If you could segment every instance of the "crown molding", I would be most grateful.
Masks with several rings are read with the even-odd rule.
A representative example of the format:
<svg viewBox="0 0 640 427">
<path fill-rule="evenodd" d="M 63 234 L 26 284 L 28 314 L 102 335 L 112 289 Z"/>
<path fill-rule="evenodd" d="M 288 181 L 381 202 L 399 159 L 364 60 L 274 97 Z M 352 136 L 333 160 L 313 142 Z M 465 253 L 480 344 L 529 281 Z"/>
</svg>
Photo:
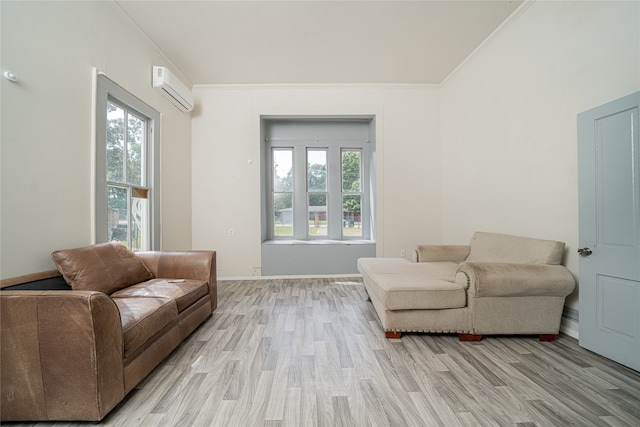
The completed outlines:
<svg viewBox="0 0 640 427">
<path fill-rule="evenodd" d="M 519 7 L 504 21 L 473 51 L 437 86 L 443 86 L 467 64 L 474 60 L 477 56 L 481 54 L 490 42 L 497 38 L 521 16 L 537 1 L 535 0 L 524 0 L 523 4 Z"/>
<path fill-rule="evenodd" d="M 153 41 L 121 7 L 116 0 L 106 0 L 105 2 L 112 7 L 112 8 L 120 17 L 131 30 L 135 33 L 146 43 L 153 49 L 155 50 L 157 54 L 162 60 L 163 64 L 154 64 L 157 65 L 169 65 L 173 72 L 179 76 L 181 80 L 185 81 L 192 85 L 191 80 L 185 76 L 182 72 Z"/>
</svg>

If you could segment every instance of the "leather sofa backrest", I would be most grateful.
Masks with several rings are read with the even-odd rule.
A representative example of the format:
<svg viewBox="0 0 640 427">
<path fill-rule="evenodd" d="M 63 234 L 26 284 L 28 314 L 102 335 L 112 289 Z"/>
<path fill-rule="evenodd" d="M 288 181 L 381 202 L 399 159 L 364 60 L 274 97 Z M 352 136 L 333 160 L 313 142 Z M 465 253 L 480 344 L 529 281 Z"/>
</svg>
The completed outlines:
<svg viewBox="0 0 640 427">
<path fill-rule="evenodd" d="M 142 261 L 129 248 L 118 242 L 107 242 L 74 249 L 59 250 L 52 252 L 52 258 L 57 268 L 71 287 L 75 290 L 86 290 L 97 291 L 109 294 L 129 286 L 152 279 L 153 275 Z"/>
</svg>

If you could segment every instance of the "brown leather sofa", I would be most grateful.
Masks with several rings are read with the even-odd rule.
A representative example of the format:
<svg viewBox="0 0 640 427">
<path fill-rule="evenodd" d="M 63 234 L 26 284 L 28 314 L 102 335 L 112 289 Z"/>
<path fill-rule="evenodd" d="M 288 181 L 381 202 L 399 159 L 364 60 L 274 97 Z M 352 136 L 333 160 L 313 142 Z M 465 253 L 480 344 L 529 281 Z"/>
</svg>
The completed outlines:
<svg viewBox="0 0 640 427">
<path fill-rule="evenodd" d="M 0 296 L 1 335 L 0 410 L 2 421 L 65 420 L 99 421 L 107 415 L 119 402 L 213 312 L 217 306 L 216 253 L 212 251 L 158 252 L 133 253 L 120 244 L 104 244 L 53 253 L 58 270 L 2 280 Z"/>
</svg>

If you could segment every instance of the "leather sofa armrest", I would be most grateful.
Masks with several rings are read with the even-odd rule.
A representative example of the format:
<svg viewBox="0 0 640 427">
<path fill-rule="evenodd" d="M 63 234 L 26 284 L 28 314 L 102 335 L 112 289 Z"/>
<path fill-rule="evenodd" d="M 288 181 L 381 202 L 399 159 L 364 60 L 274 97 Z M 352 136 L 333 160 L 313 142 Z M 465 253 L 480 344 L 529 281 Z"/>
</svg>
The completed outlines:
<svg viewBox="0 0 640 427">
<path fill-rule="evenodd" d="M 0 373 L 2 421 L 43 420 L 100 420 L 124 398 L 123 357 L 123 347 L 120 315 L 114 302 L 106 294 L 90 291 L 2 291 L 0 295 L 1 359 Z"/>
<path fill-rule="evenodd" d="M 566 297 L 575 289 L 575 279 L 566 267 L 559 265 L 474 262 L 464 262 L 457 267 L 456 281 L 460 282 L 466 278 L 472 297 L 480 298 L 487 297 L 549 296 L 555 296 Z"/>
<path fill-rule="evenodd" d="M 195 250 L 193 251 L 163 251 L 137 252 L 136 255 L 141 258 L 144 263 L 149 269 L 155 277 L 161 278 L 182 279 L 189 279 L 207 281 L 211 298 L 212 310 L 217 309 L 217 286 L 216 263 L 216 251 Z"/>
<path fill-rule="evenodd" d="M 417 262 L 455 262 L 459 263 L 464 261 L 470 253 L 471 246 L 467 245 L 419 245 L 416 250 L 417 258 Z"/>
</svg>

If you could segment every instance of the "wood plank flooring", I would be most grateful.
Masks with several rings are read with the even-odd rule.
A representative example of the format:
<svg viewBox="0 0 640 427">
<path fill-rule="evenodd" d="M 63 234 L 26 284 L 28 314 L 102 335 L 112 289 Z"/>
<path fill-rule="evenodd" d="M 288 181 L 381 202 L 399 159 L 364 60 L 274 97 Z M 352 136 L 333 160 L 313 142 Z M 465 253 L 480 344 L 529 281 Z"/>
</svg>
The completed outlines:
<svg viewBox="0 0 640 427">
<path fill-rule="evenodd" d="M 386 340 L 359 278 L 319 278 L 315 279 L 270 279 L 250 281 L 220 281 L 219 286 L 219 306 L 212 318 L 203 325 L 133 391 L 102 423 L 108 426 L 296 426 L 640 426 L 640 374 L 581 348 L 574 339 L 561 334 L 555 342 L 541 344 L 536 337 L 486 337 L 480 342 L 459 342 L 455 335 L 408 334 L 397 340 Z M 84 423 L 55 423 L 76 426 Z"/>
</svg>

